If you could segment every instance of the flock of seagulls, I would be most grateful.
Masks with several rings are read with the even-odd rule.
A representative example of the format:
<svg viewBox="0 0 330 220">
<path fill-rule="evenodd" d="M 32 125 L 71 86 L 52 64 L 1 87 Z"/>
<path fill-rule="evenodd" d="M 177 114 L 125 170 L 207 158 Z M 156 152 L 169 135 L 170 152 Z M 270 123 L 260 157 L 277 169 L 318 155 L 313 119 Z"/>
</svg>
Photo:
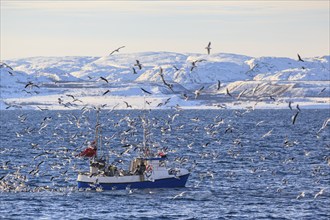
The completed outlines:
<svg viewBox="0 0 330 220">
<path fill-rule="evenodd" d="M 38 124 L 33 124 L 32 117 L 24 112 L 17 116 L 17 123 L 23 127 L 16 132 L 16 140 L 36 140 L 31 142 L 29 151 L 33 152 L 33 158 L 23 164 L 15 165 L 13 159 L 7 160 L 0 160 L 1 169 L 9 173 L 0 176 L 0 191 L 32 191 L 57 190 L 55 186 L 60 182 L 69 183 L 73 179 L 72 175 L 76 172 L 79 161 L 75 157 L 93 135 L 95 122 L 89 117 L 94 109 L 90 107 L 86 107 L 78 112 L 70 112 L 44 113 Z M 152 117 L 148 122 L 150 129 L 147 137 L 154 148 L 170 155 L 177 151 L 184 152 L 174 159 L 175 163 L 186 166 L 191 166 L 191 170 L 198 172 L 199 178 L 192 184 L 196 187 L 214 180 L 218 174 L 209 169 L 204 171 L 200 169 L 205 160 L 217 161 L 227 157 L 242 160 L 244 156 L 245 147 L 256 144 L 248 141 L 244 137 L 244 133 L 250 133 L 239 125 L 243 118 L 251 112 L 235 111 L 234 120 L 222 117 L 221 113 L 217 115 L 210 121 L 194 116 L 190 116 L 179 109 L 162 117 L 158 118 Z M 102 127 L 109 128 L 104 134 L 103 141 L 105 147 L 112 146 L 108 150 L 109 154 L 118 158 L 118 163 L 127 166 L 128 160 L 124 159 L 140 149 L 139 144 L 141 125 L 139 116 L 132 116 L 131 113 L 117 112 L 103 109 L 103 114 L 106 121 L 102 121 Z M 269 155 L 265 155 L 256 148 L 255 155 L 249 164 L 259 164 L 256 158 L 260 157 L 261 165 L 266 158 L 277 160 L 279 152 L 271 150 Z M 29 187 L 29 179 L 46 178 L 49 185 Z M 299 148 L 300 142 L 286 137 L 282 145 L 288 148 Z M 275 135 L 276 128 L 272 128 L 255 141 L 264 141 L 268 138 Z M 313 198 L 318 200 L 328 189 L 324 187 L 315 191 Z M 295 159 L 294 155 L 287 155 L 282 164 L 295 164 Z M 315 133 L 319 135 L 327 128 L 330 118 L 324 121 L 322 127 Z M 268 122 L 260 121 L 255 124 L 255 128 L 269 127 Z M 173 196 L 172 199 L 180 199 L 190 192 L 185 191 Z M 257 168 L 252 167 L 250 172 L 257 175 L 259 170 L 271 168 L 261 167 Z M 307 197 L 306 191 L 302 191 L 295 199 L 301 200 Z M 189 151 L 188 155 L 195 154 L 194 161 L 185 155 L 185 151 Z M 157 140 L 153 140 L 151 133 L 159 133 Z M 310 158 L 310 151 L 303 151 L 306 158 Z M 321 170 L 312 170 L 319 178 Z M 226 139 L 231 140 L 232 144 L 228 140 L 226 146 L 221 143 Z M 323 160 L 330 166 L 330 157 Z M 133 108 L 125 100 L 126 108 Z M 193 136 L 203 137 L 203 140 L 194 139 Z M 120 143 L 122 147 L 114 147 L 114 143 Z M 276 191 L 283 191 L 286 187 L 282 187 Z M 286 179 L 283 186 L 290 184 Z M 235 173 L 228 175 L 233 179 Z M 43 136 L 48 138 L 34 139 Z M 227 150 L 221 150 L 217 147 L 225 148 Z M 0 154 L 7 154 L 4 150 Z M 180 121 L 182 117 L 187 119 Z M 99 105 L 98 110 L 103 108 Z"/>
<path fill-rule="evenodd" d="M 15 164 L 10 160 L 4 161 L 0 159 L 1 163 L 0 169 L 5 171 L 11 170 L 4 175 L 0 176 L 0 192 L 27 191 L 55 190 L 51 185 L 29 187 L 29 178 L 47 178 L 48 182 L 55 185 L 60 181 L 68 183 L 73 172 L 77 170 L 77 162 L 75 156 L 81 149 L 81 145 L 86 144 L 88 140 L 93 134 L 93 121 L 89 118 L 88 114 L 96 109 L 100 110 L 106 106 L 105 104 L 97 107 L 93 107 L 86 105 L 80 109 L 79 114 L 58 112 L 56 118 L 49 113 L 36 125 L 28 125 L 30 116 L 24 113 L 17 117 L 17 122 L 23 129 L 14 134 L 19 141 L 25 138 L 31 139 L 36 135 L 45 136 L 51 134 L 47 139 L 29 143 L 30 150 L 34 152 L 33 159 L 24 164 Z M 219 114 L 210 123 L 199 125 L 203 120 L 198 117 L 190 117 L 188 124 L 178 120 L 183 114 L 178 106 L 175 112 L 162 119 L 153 118 L 150 124 L 151 128 L 160 132 L 160 146 L 173 146 L 173 140 L 181 148 L 196 154 L 198 158 L 191 161 L 189 157 L 179 155 L 174 161 L 182 165 L 192 164 L 191 169 L 196 170 L 201 166 L 200 161 L 206 160 L 217 161 L 221 158 L 220 153 L 212 147 L 217 146 L 222 147 L 221 142 L 223 137 L 229 139 L 232 144 L 224 153 L 233 159 L 242 159 L 243 149 L 249 142 L 243 138 L 245 131 L 239 130 L 238 122 L 253 110 L 235 111 L 235 122 L 224 118 Z M 117 120 L 111 118 L 115 105 L 110 111 L 103 110 L 107 115 L 107 126 L 116 128 L 116 132 L 110 136 L 104 135 L 104 146 L 110 146 L 115 140 L 124 146 L 120 150 L 111 148 L 108 152 L 112 155 L 119 158 L 133 154 L 139 147 L 131 144 L 138 142 L 139 138 L 138 132 L 142 129 L 139 125 L 139 118 L 126 114 Z M 198 181 L 193 187 L 197 187 L 201 184 L 217 178 L 217 173 L 210 170 L 199 171 Z M 226 88 L 226 95 L 230 98 L 240 99 L 247 93 L 255 95 L 261 85 L 257 84 L 252 90 L 243 90 L 237 96 Z M 71 94 L 65 94 L 71 101 L 65 102 L 64 97 L 58 98 L 58 104 L 65 106 L 71 106 L 78 102 L 84 102 Z M 296 110 L 292 107 L 293 101 L 288 103 L 288 109 L 296 112 L 292 115 L 290 124 L 295 125 L 302 110 L 297 103 Z M 173 84 L 169 83 L 165 78 L 162 67 L 159 67 L 159 75 L 162 82 L 167 88 L 173 92 Z M 274 150 L 268 155 L 263 155 L 259 152 L 255 152 L 257 160 L 263 161 L 267 158 L 276 157 L 278 153 Z M 327 118 L 315 134 L 316 138 L 325 130 L 330 122 L 330 118 Z M 295 140 L 291 140 L 286 137 L 283 141 L 285 147 L 293 147 L 300 144 Z M 314 193 L 313 199 L 318 199 L 327 192 L 327 188 L 319 188 Z M 258 141 L 263 141 L 275 134 L 274 127 L 260 137 Z M 200 133 L 206 138 L 200 143 L 195 143 L 195 140 L 186 140 Z M 193 92 L 194 98 L 198 99 L 205 90 L 205 85 Z M 36 83 L 28 82 L 23 89 L 41 88 Z M 203 59 L 192 61 L 190 71 L 194 70 L 200 62 L 207 61 Z M 133 74 L 137 74 L 135 67 L 140 70 L 144 67 L 137 59 L 133 68 Z M 172 197 L 173 200 L 184 198 L 188 193 L 184 191 Z M 285 165 L 294 163 L 295 158 L 291 156 L 281 162 Z M 251 167 L 251 173 L 257 175 L 259 170 L 266 169 L 262 167 Z M 306 192 L 302 191 L 294 198 L 301 200 L 306 198 Z M 165 147 L 159 149 L 169 154 L 180 149 L 172 149 Z M 266 126 L 268 122 L 260 121 L 255 124 L 256 128 Z M 221 80 L 215 80 L 215 87 L 218 92 L 221 88 Z M 10 67 L 4 63 L 0 66 L 11 69 L 10 76 L 16 72 Z M 206 46 L 207 54 L 211 54 L 211 42 Z M 141 87 L 141 91 L 149 96 L 153 93 Z M 326 157 L 323 161 L 330 167 L 330 157 Z M 108 84 L 109 80 L 102 76 L 98 79 Z M 134 108 L 126 101 L 122 101 L 128 109 Z M 116 53 L 126 46 L 122 46 L 113 51 L 109 55 Z M 284 186 L 289 184 L 289 180 L 285 179 L 280 183 Z M 168 104 L 171 98 L 157 105 L 162 106 Z M 236 175 L 233 170 L 228 175 L 231 179 Z M 269 94 L 269 99 L 275 103 L 276 98 Z M 82 127 L 88 127 L 87 134 L 81 131 Z M 251 158 L 251 163 L 259 164 L 255 158 Z M 317 175 L 321 170 L 313 170 L 313 175 Z M 111 92 L 108 88 L 102 95 L 106 95 Z M 184 99 L 188 101 L 189 95 L 183 94 Z M 49 169 L 53 171 L 51 176 L 47 176 Z M 42 111 L 47 112 L 46 108 L 37 107 Z M 309 156 L 311 152 L 304 152 L 305 157 Z M 301 58 L 298 53 L 298 61 L 304 62 Z M 285 186 L 276 191 L 283 192 Z M 176 133 L 183 134 L 190 134 L 182 137 Z M 118 164 L 125 163 L 125 161 L 118 160 Z M 13 105 L 8 105 L 8 109 L 12 107 L 18 107 Z M 65 147 L 63 143 L 71 143 Z M 76 146 L 74 149 L 67 146 Z M 150 106 L 150 101 L 145 101 Z M 57 119 L 61 123 L 55 123 Z M 2 155 L 5 151 L 0 151 Z M 176 66 L 172 67 L 179 70 Z"/>
</svg>

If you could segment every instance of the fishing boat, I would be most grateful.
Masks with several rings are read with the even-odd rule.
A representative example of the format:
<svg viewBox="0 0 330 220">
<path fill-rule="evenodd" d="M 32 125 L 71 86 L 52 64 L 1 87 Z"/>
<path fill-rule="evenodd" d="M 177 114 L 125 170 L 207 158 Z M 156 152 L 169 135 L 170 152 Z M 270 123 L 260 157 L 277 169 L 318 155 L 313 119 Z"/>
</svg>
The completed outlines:
<svg viewBox="0 0 330 220">
<path fill-rule="evenodd" d="M 159 152 L 155 154 L 151 154 L 146 142 L 146 137 L 145 126 L 143 126 L 144 130 L 143 140 L 142 155 L 131 160 L 128 169 L 125 170 L 121 168 L 116 167 L 115 163 L 108 163 L 105 159 L 97 157 L 97 150 L 101 145 L 102 139 L 100 133 L 100 128 L 99 123 L 96 127 L 96 133 L 95 138 L 90 147 L 80 154 L 84 156 L 89 155 L 91 158 L 89 162 L 90 163 L 89 172 L 80 172 L 77 179 L 78 189 L 96 189 L 107 190 L 132 189 L 159 188 L 164 188 L 185 187 L 187 181 L 190 174 L 188 170 L 184 168 L 169 168 L 167 156 L 164 152 Z"/>
</svg>

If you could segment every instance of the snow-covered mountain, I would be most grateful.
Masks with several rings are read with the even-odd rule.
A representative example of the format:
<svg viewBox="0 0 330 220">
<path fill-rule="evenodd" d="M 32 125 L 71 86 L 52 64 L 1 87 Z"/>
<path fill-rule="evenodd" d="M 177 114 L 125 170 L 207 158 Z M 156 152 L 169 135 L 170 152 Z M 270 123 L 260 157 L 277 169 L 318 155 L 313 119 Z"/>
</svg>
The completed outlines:
<svg viewBox="0 0 330 220">
<path fill-rule="evenodd" d="M 141 108 L 145 106 L 143 98 L 151 100 L 147 107 L 161 108 L 174 106 L 199 108 L 220 107 L 231 107 L 244 108 L 263 104 L 269 107 L 284 107 L 288 101 L 298 101 L 313 106 L 317 105 L 329 107 L 330 88 L 330 56 L 303 58 L 304 62 L 288 58 L 272 57 L 263 57 L 257 58 L 241 55 L 222 53 L 208 55 L 202 54 L 187 54 L 168 52 L 145 52 L 141 53 L 123 54 L 119 53 L 103 57 L 39 57 L 9 60 L 4 61 L 1 66 L 1 109 L 8 108 L 12 105 L 27 108 L 39 106 L 56 109 L 61 108 L 79 108 L 86 105 L 99 105 L 106 104 L 110 108 L 117 104 L 117 108 L 126 108 L 124 101 L 131 103 L 133 108 Z M 140 70 L 137 61 L 143 66 Z M 74 95 L 75 99 L 66 95 Z"/>
</svg>

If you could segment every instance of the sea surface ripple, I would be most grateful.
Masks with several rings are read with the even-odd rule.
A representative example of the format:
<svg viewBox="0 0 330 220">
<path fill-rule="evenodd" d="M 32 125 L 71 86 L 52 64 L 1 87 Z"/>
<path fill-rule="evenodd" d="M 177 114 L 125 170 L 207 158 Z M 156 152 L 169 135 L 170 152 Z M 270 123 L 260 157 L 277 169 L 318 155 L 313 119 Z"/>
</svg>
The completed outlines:
<svg viewBox="0 0 330 220">
<path fill-rule="evenodd" d="M 144 115 L 150 122 L 151 142 L 155 149 L 160 146 L 168 148 L 168 157 L 173 166 L 181 166 L 192 170 L 185 188 L 105 191 L 79 191 L 76 187 L 77 172 L 88 170 L 88 161 L 74 156 L 84 149 L 86 142 L 93 139 L 96 120 L 95 112 L 69 111 L 1 111 L 0 186 L 0 218 L 9 219 L 330 219 L 330 125 L 319 131 L 326 119 L 330 117 L 330 110 L 306 110 L 302 109 L 293 125 L 292 118 L 297 111 L 285 110 L 186 110 L 182 111 L 164 110 L 145 112 L 136 110 L 128 111 L 102 111 L 100 116 L 104 146 L 100 151 L 110 156 L 110 160 L 119 160 L 115 154 L 124 150 L 121 146 L 127 143 L 137 147 L 142 141 L 142 130 L 139 117 Z M 133 151 L 122 155 L 123 167 L 128 167 L 129 160 L 138 153 Z"/>
</svg>

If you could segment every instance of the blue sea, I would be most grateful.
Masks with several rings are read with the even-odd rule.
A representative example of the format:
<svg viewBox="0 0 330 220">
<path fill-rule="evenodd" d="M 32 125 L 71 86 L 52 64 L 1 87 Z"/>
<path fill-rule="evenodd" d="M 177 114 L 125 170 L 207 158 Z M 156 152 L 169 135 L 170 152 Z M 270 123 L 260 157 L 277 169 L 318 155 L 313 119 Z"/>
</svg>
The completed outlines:
<svg viewBox="0 0 330 220">
<path fill-rule="evenodd" d="M 99 119 L 102 129 L 102 138 L 103 146 L 98 153 L 108 157 L 110 161 L 120 161 L 119 165 L 126 169 L 131 158 L 139 155 L 137 148 L 141 146 L 143 134 L 141 117 L 148 119 L 148 142 L 153 152 L 161 149 L 166 150 L 170 166 L 188 168 L 191 173 L 185 188 L 161 189 L 99 191 L 79 191 L 75 185 L 78 171 L 88 171 L 88 160 L 76 157 L 94 137 L 96 118 L 96 111 L 27 111 L 21 110 L 1 111 L 0 186 L 0 219 L 7 219 L 330 219 L 330 124 L 321 130 L 324 121 L 330 117 L 329 109 L 320 110 L 302 109 L 293 124 L 292 119 L 297 110 L 287 110 L 189 110 L 117 111 L 101 110 Z M 135 146 L 128 152 L 124 153 L 126 143 Z"/>
</svg>

